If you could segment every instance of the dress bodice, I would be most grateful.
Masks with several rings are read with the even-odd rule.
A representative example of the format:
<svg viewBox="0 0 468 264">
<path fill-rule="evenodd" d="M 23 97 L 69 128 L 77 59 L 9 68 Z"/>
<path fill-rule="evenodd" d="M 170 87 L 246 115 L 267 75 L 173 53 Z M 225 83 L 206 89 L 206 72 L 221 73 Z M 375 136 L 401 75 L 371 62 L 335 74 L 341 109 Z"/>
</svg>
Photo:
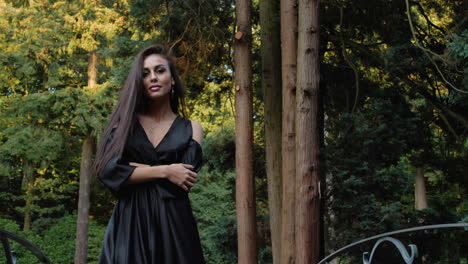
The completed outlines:
<svg viewBox="0 0 468 264">
<path fill-rule="evenodd" d="M 136 167 L 128 164 L 131 162 L 146 164 L 151 166 L 168 165 L 176 163 L 184 163 L 194 165 L 194 171 L 198 172 L 201 167 L 202 161 L 202 150 L 200 145 L 192 137 L 192 127 L 191 122 L 180 117 L 176 117 L 171 126 L 158 145 L 154 147 L 148 138 L 143 128 L 137 120 L 132 131 L 127 140 L 122 156 L 111 159 L 102 171 L 100 175 L 100 179 L 117 197 L 125 196 L 135 191 L 143 191 L 148 188 L 157 188 L 163 198 L 173 198 L 186 197 L 187 193 L 178 186 L 165 179 L 158 179 L 148 183 L 136 184 L 125 184 L 128 178 Z"/>
</svg>

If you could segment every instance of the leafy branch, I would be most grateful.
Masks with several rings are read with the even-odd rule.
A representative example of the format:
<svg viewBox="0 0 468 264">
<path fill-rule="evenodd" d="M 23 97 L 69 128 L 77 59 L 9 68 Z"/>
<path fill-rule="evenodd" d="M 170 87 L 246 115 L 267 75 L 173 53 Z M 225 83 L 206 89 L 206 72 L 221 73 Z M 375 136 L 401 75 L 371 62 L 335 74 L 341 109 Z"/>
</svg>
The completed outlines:
<svg viewBox="0 0 468 264">
<path fill-rule="evenodd" d="M 458 92 L 468 94 L 468 91 L 465 91 L 460 89 L 456 87 L 446 79 L 444 75 L 437 64 L 432 58 L 430 55 L 431 53 L 434 57 L 441 58 L 441 55 L 438 54 L 426 48 L 421 45 L 416 37 L 412 20 L 410 10 L 409 0 L 405 0 L 407 13 L 408 20 L 413 39 L 414 41 L 414 45 L 422 50 L 434 66 L 442 79 L 448 85 L 453 89 Z"/>
</svg>

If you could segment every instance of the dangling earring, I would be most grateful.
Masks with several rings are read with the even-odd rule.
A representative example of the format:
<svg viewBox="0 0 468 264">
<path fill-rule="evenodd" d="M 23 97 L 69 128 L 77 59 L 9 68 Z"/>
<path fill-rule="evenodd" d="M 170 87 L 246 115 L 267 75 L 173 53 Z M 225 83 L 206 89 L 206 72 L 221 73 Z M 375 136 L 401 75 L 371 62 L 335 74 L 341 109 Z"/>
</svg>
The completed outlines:
<svg viewBox="0 0 468 264">
<path fill-rule="evenodd" d="M 174 99 L 175 93 L 174 85 L 172 85 L 171 88 L 171 99 Z"/>
</svg>

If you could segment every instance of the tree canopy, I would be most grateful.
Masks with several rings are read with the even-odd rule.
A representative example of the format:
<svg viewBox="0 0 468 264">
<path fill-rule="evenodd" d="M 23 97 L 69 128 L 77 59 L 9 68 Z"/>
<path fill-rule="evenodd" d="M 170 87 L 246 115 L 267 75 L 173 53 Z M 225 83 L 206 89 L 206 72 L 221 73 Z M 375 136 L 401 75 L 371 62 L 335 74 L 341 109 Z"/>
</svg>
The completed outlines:
<svg viewBox="0 0 468 264">
<path fill-rule="evenodd" d="M 208 263 L 233 263 L 236 258 L 235 166 L 233 34 L 235 30 L 234 0 L 178 0 L 172 1 L 108 0 L 36 0 L 12 1 L 0 0 L 0 185 L 0 227 L 23 235 L 41 247 L 54 263 L 70 263 L 73 258 L 74 243 L 64 242 L 74 239 L 82 142 L 87 134 L 99 137 L 116 102 L 134 56 L 144 47 L 158 42 L 172 49 L 187 92 L 187 112 L 190 118 L 201 122 L 205 132 L 204 165 L 199 182 L 190 193 L 202 240 L 205 257 Z M 391 230 L 417 225 L 468 221 L 468 77 L 467 73 L 468 39 L 466 1 L 454 0 L 389 1 L 385 0 L 322 0 L 320 4 L 320 76 L 322 127 L 321 133 L 323 172 L 326 188 L 324 193 L 325 253 L 330 252 L 355 240 Z M 258 1 L 253 1 L 252 18 L 253 154 L 258 233 L 259 263 L 272 263 L 265 161 L 265 146 L 271 143 L 264 139 L 264 100 L 262 87 L 260 38 L 262 31 Z M 102 236 L 115 199 L 96 180 L 92 181 L 88 263 L 97 261 Z M 458 246 L 453 255 L 436 248 L 428 258 L 435 261 L 468 260 L 468 254 L 462 250 L 468 244 L 462 237 L 441 237 L 442 242 L 454 238 Z M 424 168 L 428 208 L 421 211 L 414 208 L 415 175 L 418 168 Z M 88 62 L 90 51 L 97 54 L 97 86 L 91 90 L 88 86 Z M 19 258 L 34 264 L 33 257 L 18 248 Z"/>
</svg>

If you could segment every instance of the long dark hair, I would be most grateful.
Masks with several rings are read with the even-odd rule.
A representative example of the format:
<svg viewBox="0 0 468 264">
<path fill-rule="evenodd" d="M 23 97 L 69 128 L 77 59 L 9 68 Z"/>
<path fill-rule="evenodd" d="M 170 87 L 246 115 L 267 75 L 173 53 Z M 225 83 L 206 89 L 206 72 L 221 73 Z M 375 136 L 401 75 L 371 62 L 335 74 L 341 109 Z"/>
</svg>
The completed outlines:
<svg viewBox="0 0 468 264">
<path fill-rule="evenodd" d="M 146 113 L 150 104 L 150 100 L 145 94 L 143 82 L 143 70 L 144 60 L 149 56 L 153 54 L 159 55 L 168 61 L 169 68 L 174 82 L 173 88 L 174 92 L 170 97 L 170 105 L 173 112 L 178 115 L 185 117 L 184 91 L 178 74 L 175 67 L 173 58 L 167 49 L 160 45 L 153 45 L 145 49 L 138 54 L 133 63 L 124 86 L 121 92 L 118 103 L 112 114 L 109 122 L 103 133 L 97 150 L 95 164 L 95 171 L 98 175 L 110 159 L 116 157 L 120 157 L 122 153 L 129 135 L 132 131 L 137 119 L 137 115 Z"/>
</svg>

